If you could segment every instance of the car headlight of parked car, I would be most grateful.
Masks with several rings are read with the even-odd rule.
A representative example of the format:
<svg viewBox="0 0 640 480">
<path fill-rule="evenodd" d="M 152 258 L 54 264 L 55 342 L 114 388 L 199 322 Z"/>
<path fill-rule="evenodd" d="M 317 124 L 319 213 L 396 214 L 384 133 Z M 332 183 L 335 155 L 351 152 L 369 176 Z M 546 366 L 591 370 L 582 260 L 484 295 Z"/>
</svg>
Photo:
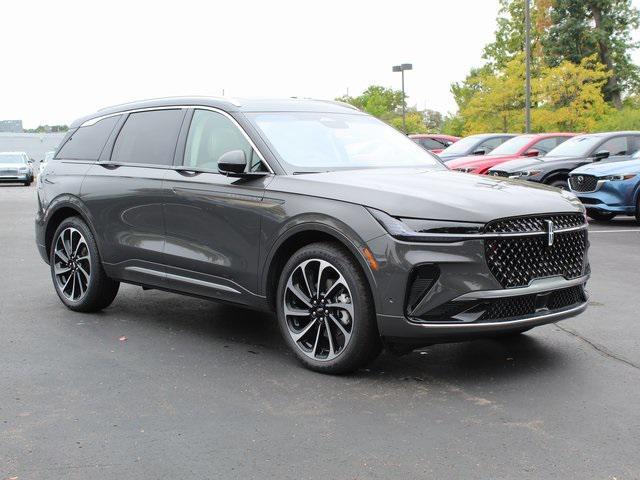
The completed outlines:
<svg viewBox="0 0 640 480">
<path fill-rule="evenodd" d="M 29 171 L 28 167 L 20 167 L 18 170 L 19 173 L 24 174 L 28 173 Z"/>
<path fill-rule="evenodd" d="M 618 174 L 616 175 L 612 175 L 606 176 L 601 178 L 601 180 L 606 181 L 622 181 L 634 178 L 637 174 Z"/>
<path fill-rule="evenodd" d="M 531 177 L 537 175 L 541 173 L 541 170 L 528 170 L 526 171 L 514 172 L 508 176 L 510 177 L 508 178 L 526 178 Z"/>
<path fill-rule="evenodd" d="M 469 173 L 473 171 L 475 169 L 471 167 L 464 167 L 460 168 L 457 168 L 454 170 L 465 173 Z"/>
<path fill-rule="evenodd" d="M 469 239 L 469 235 L 477 234 L 481 234 L 484 224 L 424 219 L 404 218 L 397 218 L 379 210 L 368 208 L 367 209 L 371 214 L 383 227 L 391 236 L 400 240 L 415 242 L 451 242 L 465 239 Z"/>
</svg>

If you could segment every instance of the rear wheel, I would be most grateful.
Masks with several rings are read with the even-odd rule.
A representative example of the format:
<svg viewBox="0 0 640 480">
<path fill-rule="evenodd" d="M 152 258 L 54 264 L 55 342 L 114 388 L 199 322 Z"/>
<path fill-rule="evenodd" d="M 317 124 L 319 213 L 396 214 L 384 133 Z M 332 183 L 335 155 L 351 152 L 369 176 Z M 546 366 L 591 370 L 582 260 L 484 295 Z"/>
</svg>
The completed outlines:
<svg viewBox="0 0 640 480">
<path fill-rule="evenodd" d="M 72 217 L 63 221 L 58 227 L 54 235 L 50 255 L 50 265 L 52 278 L 56 292 L 63 303 L 71 310 L 83 312 L 94 312 L 105 308 L 112 303 L 118 291 L 119 283 L 107 277 L 102 266 L 96 243 L 90 230 L 84 221 L 77 217 Z"/>
<path fill-rule="evenodd" d="M 588 209 L 587 211 L 587 215 L 594 220 L 599 221 L 603 221 L 603 222 L 612 220 L 616 215 L 616 213 L 597 211 L 599 210 Z"/>
<path fill-rule="evenodd" d="M 371 293 L 366 279 L 351 255 L 338 246 L 328 243 L 316 243 L 304 247 L 294 254 L 284 267 L 280 277 L 277 302 L 278 321 L 285 340 L 297 357 L 306 367 L 319 372 L 336 374 L 350 372 L 364 366 L 379 354 L 382 346 L 378 331 Z"/>
</svg>

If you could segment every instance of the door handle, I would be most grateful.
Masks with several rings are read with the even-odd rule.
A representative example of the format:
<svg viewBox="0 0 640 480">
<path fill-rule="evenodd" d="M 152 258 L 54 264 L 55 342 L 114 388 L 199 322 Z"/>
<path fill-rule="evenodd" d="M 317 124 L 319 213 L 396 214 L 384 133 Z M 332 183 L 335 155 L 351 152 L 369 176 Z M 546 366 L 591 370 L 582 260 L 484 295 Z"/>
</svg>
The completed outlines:
<svg viewBox="0 0 640 480">
<path fill-rule="evenodd" d="M 191 177 L 201 174 L 199 173 L 202 173 L 196 170 L 192 170 L 187 168 L 183 168 L 177 167 L 179 168 L 175 168 L 175 171 L 184 176 Z"/>
</svg>

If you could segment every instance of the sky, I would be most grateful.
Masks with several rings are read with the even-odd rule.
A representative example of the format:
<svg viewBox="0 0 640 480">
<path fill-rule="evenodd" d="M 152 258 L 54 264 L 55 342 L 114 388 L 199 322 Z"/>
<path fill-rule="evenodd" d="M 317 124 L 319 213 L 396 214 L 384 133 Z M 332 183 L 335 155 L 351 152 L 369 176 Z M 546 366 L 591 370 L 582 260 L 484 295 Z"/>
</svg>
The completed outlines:
<svg viewBox="0 0 640 480">
<path fill-rule="evenodd" d="M 106 106 L 140 99 L 179 95 L 223 95 L 235 97 L 307 97 L 330 99 L 346 94 L 357 95 L 372 83 L 400 89 L 400 74 L 391 72 L 394 64 L 413 63 L 413 71 L 406 72 L 405 85 L 409 105 L 447 112 L 456 110 L 449 84 L 463 79 L 471 67 L 482 65 L 482 47 L 493 39 L 499 0 L 378 0 L 306 1 L 302 0 L 164 1 L 31 0 L 3 2 L 0 41 L 2 49 L 0 76 L 0 119 L 22 119 L 25 129 L 44 124 L 69 124 L 76 118 Z M 640 53 L 634 53 L 635 60 L 640 63 Z"/>
</svg>

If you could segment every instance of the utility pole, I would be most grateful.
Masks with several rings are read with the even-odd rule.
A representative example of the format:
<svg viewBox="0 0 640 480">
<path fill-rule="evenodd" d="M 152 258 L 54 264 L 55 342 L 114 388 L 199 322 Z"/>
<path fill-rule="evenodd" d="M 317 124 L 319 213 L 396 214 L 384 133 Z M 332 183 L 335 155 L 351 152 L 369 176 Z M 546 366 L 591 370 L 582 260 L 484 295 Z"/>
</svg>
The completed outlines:
<svg viewBox="0 0 640 480">
<path fill-rule="evenodd" d="M 530 0 L 525 0 L 525 132 L 530 134 L 531 128 L 531 37 Z"/>
<path fill-rule="evenodd" d="M 392 69 L 393 72 L 401 72 L 402 80 L 402 118 L 403 132 L 407 135 L 406 122 L 406 105 L 405 98 L 404 75 L 404 70 L 412 70 L 412 64 L 404 63 L 404 64 L 393 66 Z"/>
</svg>

